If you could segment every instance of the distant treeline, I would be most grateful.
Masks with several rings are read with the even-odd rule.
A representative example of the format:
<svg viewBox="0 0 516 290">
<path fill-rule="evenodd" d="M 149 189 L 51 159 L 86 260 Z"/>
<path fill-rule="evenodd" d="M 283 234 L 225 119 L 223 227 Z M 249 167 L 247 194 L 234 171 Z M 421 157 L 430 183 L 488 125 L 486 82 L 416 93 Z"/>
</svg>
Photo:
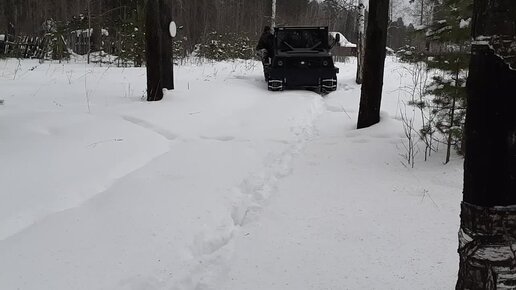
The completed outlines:
<svg viewBox="0 0 516 290">
<path fill-rule="evenodd" d="M 45 20 L 52 19 L 63 31 L 70 32 L 92 28 L 94 32 L 91 36 L 94 50 L 99 49 L 102 44 L 102 29 L 108 30 L 110 36 L 118 42 L 125 36 L 137 38 L 137 34 L 144 30 L 143 23 L 145 0 L 0 0 L 0 33 L 5 33 L 9 22 L 13 24 L 18 35 L 35 35 L 45 33 Z M 212 36 L 213 32 L 237 34 L 254 39 L 258 38 L 264 25 L 270 24 L 272 0 L 169 0 L 175 21 L 180 28 L 179 33 L 182 44 L 187 53 L 193 51 L 196 46 Z M 339 31 L 353 43 L 357 40 L 357 0 L 326 0 L 322 1 L 306 0 L 279 0 L 277 4 L 277 25 L 320 25 L 329 26 L 330 31 Z M 392 23 L 390 44 L 395 50 L 407 43 L 405 24 L 399 19 Z"/>
</svg>

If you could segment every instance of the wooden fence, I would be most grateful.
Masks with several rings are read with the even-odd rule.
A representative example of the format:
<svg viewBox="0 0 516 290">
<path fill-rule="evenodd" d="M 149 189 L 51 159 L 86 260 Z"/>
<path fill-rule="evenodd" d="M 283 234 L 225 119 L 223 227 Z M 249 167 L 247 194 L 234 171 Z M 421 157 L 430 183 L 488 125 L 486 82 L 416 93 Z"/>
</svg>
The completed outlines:
<svg viewBox="0 0 516 290">
<path fill-rule="evenodd" d="M 0 43 L 0 54 L 3 54 L 7 56 L 22 58 L 33 58 L 42 59 L 46 57 L 49 52 L 51 39 L 50 36 L 36 37 L 24 36 L 15 38 L 11 37 L 7 37 L 2 41 Z"/>
<path fill-rule="evenodd" d="M 86 35 L 83 33 L 71 33 L 68 38 L 68 47 L 72 49 L 74 53 L 76 53 L 80 55 L 83 55 L 87 54 L 90 48 L 89 44 L 90 42 L 90 38 Z"/>
<path fill-rule="evenodd" d="M 62 52 L 65 51 L 71 50 L 75 53 L 82 55 L 88 54 L 89 48 L 89 38 L 84 34 L 71 33 L 66 39 L 62 36 L 55 39 L 56 36 L 49 34 L 42 36 L 17 36 L 19 37 L 5 36 L 0 39 L 0 55 L 21 58 L 44 59 L 52 57 L 60 57 L 57 55 L 52 55 L 58 53 L 54 50 L 58 44 L 62 48 Z"/>
</svg>

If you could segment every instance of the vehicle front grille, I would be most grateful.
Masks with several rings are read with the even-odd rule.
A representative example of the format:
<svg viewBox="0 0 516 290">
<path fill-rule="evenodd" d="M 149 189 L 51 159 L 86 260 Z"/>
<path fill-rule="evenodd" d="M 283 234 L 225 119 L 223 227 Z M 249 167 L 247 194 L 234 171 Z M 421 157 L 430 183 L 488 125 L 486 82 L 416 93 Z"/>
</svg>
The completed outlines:
<svg viewBox="0 0 516 290">
<path fill-rule="evenodd" d="M 323 59 L 321 58 L 290 58 L 286 59 L 286 67 L 289 68 L 319 68 L 323 66 Z"/>
</svg>

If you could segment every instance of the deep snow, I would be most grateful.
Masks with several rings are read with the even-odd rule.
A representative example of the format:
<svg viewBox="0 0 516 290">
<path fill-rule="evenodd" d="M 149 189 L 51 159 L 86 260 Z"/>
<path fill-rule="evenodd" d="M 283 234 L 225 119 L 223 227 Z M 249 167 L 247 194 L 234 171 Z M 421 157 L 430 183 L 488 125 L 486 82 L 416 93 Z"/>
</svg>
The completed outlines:
<svg viewBox="0 0 516 290">
<path fill-rule="evenodd" d="M 454 287 L 458 258 L 456 253 L 462 178 L 462 160 L 456 157 L 449 165 L 442 165 L 442 155 L 437 153 L 426 163 L 418 159 L 415 170 L 404 165 L 402 144 L 405 140 L 399 113 L 407 97 L 399 87 L 411 82 L 402 65 L 388 58 L 382 110 L 382 122 L 372 128 L 355 130 L 360 89 L 354 82 L 355 62 L 340 64 L 339 90 L 324 97 L 308 91 L 267 92 L 258 62 L 190 63 L 176 68 L 176 90 L 166 94 L 164 101 L 152 104 L 142 101 L 145 85 L 145 69 L 89 66 L 83 63 L 52 64 L 33 61 L 0 60 L 0 135 L 0 285 L 1 289 L 450 289 Z"/>
</svg>

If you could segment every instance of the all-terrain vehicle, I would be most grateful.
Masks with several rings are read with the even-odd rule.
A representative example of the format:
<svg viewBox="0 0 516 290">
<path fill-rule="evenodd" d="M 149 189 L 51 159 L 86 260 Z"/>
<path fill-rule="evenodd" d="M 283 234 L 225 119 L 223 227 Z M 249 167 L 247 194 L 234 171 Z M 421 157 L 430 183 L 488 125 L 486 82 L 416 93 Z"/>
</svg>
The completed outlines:
<svg viewBox="0 0 516 290">
<path fill-rule="evenodd" d="M 329 92 L 337 90 L 337 74 L 340 70 L 335 67 L 330 50 L 339 40 L 339 34 L 331 45 L 329 38 L 328 27 L 276 27 L 274 30 L 274 37 L 273 54 L 270 63 L 264 66 L 265 79 L 268 84 L 268 89 L 272 91 L 278 91 L 286 89 L 296 88 L 315 89 L 321 92 Z"/>
</svg>

